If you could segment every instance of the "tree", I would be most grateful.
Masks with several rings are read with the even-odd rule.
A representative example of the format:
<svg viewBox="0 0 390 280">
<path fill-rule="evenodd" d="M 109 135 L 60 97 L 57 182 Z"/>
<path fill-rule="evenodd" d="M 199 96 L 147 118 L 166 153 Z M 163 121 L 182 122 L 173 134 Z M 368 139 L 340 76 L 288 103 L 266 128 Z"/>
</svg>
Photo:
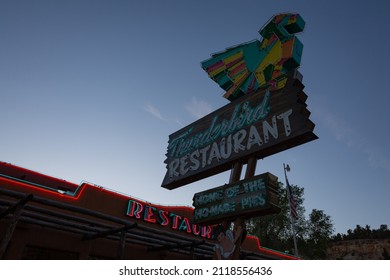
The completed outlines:
<svg viewBox="0 0 390 280">
<path fill-rule="evenodd" d="M 323 240 L 329 240 L 334 231 L 332 221 L 330 217 L 331 216 L 326 215 L 323 210 L 321 210 L 313 209 L 309 216 L 308 232 L 309 238 L 310 239 L 312 240 L 316 243 L 320 242 Z"/>
<path fill-rule="evenodd" d="M 323 210 L 313 209 L 309 216 L 308 225 L 307 229 L 308 237 L 306 241 L 306 248 L 305 252 L 308 258 L 313 259 L 326 259 L 326 250 L 329 242 L 334 231 L 333 223 L 330 216 L 326 215 Z"/>
<path fill-rule="evenodd" d="M 271 248 L 275 250 L 293 252 L 294 244 L 293 245 L 292 232 L 290 218 L 290 210 L 287 197 L 286 196 L 286 189 L 281 182 L 279 185 L 280 192 L 279 199 L 279 205 L 281 209 L 280 213 L 276 214 L 258 217 L 249 220 L 247 227 L 249 233 L 258 236 L 262 246 Z M 297 206 L 298 219 L 295 222 L 295 230 L 298 239 L 303 239 L 305 235 L 306 225 L 304 214 L 305 210 L 303 206 L 303 200 L 304 189 L 292 184 L 291 186 Z"/>
<path fill-rule="evenodd" d="M 338 234 L 332 238 L 332 241 L 340 241 L 340 236 L 342 237 L 341 240 L 347 241 L 345 240 L 366 239 L 379 239 L 390 238 L 390 231 L 387 226 L 388 225 L 382 224 L 379 229 L 373 229 L 368 225 L 367 225 L 363 228 L 362 226 L 358 225 L 356 225 L 355 229 L 349 229 L 347 230 L 347 234 L 343 234 L 342 236 Z"/>
<path fill-rule="evenodd" d="M 297 207 L 298 218 L 294 222 L 297 243 L 300 257 L 308 259 L 326 259 L 326 247 L 334 231 L 333 223 L 330 216 L 326 215 L 323 210 L 313 209 L 307 221 L 305 217 L 305 209 L 303 205 L 304 197 L 304 188 L 295 185 L 291 185 L 292 190 Z M 254 218 L 248 221 L 248 232 L 253 235 L 259 237 L 261 245 L 262 246 L 285 252 L 293 252 L 294 245 L 290 217 L 290 208 L 286 194 L 286 189 L 280 182 L 280 188 L 279 205 L 281 209 L 280 213 L 271 215 Z"/>
</svg>

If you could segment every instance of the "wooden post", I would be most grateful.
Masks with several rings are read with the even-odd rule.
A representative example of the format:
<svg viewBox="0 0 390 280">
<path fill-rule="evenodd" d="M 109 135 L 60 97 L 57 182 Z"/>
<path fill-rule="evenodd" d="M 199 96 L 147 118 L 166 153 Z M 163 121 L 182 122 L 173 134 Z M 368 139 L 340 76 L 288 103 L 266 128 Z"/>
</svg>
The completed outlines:
<svg viewBox="0 0 390 280">
<path fill-rule="evenodd" d="M 190 258 L 194 260 L 195 258 L 195 253 L 194 255 L 195 248 L 196 247 L 192 246 L 190 248 Z"/>
<path fill-rule="evenodd" d="M 246 231 L 245 220 L 243 217 L 238 217 L 234 222 L 234 227 L 233 231 L 235 238 L 235 249 L 233 255 L 232 254 L 232 259 L 236 259 L 238 260 L 240 258 L 241 246 L 243 239 L 244 235 L 246 235 Z M 248 161 L 244 179 L 252 178 L 255 174 L 256 167 L 257 163 L 257 159 L 255 157 L 251 157 Z"/>
<path fill-rule="evenodd" d="M 14 231 L 16 227 L 18 221 L 21 215 L 24 205 L 29 201 L 33 199 L 33 196 L 34 195 L 30 194 L 23 198 L 14 205 L 10 207 L 2 213 L 4 216 L 8 214 L 13 212 L 13 216 L 5 234 L 4 238 L 1 243 L 0 246 L 0 259 L 3 259 L 4 256 L 9 243 L 12 237 Z"/>
<path fill-rule="evenodd" d="M 233 230 L 234 240 L 233 240 L 235 247 L 234 251 L 230 259 L 239 259 L 240 255 L 241 248 L 241 244 L 243 240 L 243 238 L 246 234 L 245 221 L 244 217 L 237 217 L 234 222 L 234 228 Z M 236 161 L 233 165 L 229 181 L 229 184 L 233 184 L 236 182 L 240 181 L 242 170 L 243 165 L 240 161 Z M 256 168 L 257 161 L 257 157 L 251 157 L 248 161 L 244 179 L 248 179 L 254 176 Z M 226 223 L 230 223 L 232 221 L 225 221 Z M 215 259 L 217 258 L 215 253 L 214 258 Z"/>
<path fill-rule="evenodd" d="M 122 260 L 124 257 L 124 253 L 126 242 L 126 234 L 127 230 L 126 229 L 122 229 L 121 233 L 120 242 L 118 250 L 118 256 L 117 258 L 118 260 Z"/>
<path fill-rule="evenodd" d="M 238 217 L 234 222 L 234 227 L 233 231 L 235 238 L 235 249 L 232 256 L 232 259 L 236 260 L 240 259 L 241 247 L 242 242 L 243 242 L 246 235 L 246 231 L 245 220 L 243 217 Z"/>
<path fill-rule="evenodd" d="M 246 171 L 244 180 L 254 176 L 255 174 L 256 167 L 257 163 L 257 159 L 255 157 L 251 157 L 248 162 Z"/>
<path fill-rule="evenodd" d="M 243 164 L 241 162 L 237 161 L 238 162 L 235 162 L 232 168 L 231 174 L 230 178 L 229 183 L 233 183 L 239 181 L 241 176 Z"/>
</svg>

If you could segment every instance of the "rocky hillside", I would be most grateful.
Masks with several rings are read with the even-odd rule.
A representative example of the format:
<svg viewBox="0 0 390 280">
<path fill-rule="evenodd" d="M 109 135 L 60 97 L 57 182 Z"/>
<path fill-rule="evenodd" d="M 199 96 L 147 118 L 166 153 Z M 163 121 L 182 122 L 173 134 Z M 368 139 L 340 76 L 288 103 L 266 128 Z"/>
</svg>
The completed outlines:
<svg viewBox="0 0 390 280">
<path fill-rule="evenodd" d="M 327 259 L 334 260 L 338 259 L 353 260 L 377 260 L 390 259 L 390 238 L 385 239 L 360 239 L 340 241 L 330 243 L 327 250 Z"/>
</svg>

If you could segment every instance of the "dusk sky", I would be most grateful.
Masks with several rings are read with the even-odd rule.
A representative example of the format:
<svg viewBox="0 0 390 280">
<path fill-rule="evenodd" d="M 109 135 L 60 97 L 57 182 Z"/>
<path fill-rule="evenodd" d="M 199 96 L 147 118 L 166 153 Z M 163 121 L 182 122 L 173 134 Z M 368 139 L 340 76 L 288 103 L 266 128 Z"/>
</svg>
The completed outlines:
<svg viewBox="0 0 390 280">
<path fill-rule="evenodd" d="M 235 45 L 261 38 L 258 31 L 273 15 L 286 12 L 299 13 L 306 22 L 305 30 L 297 35 L 304 46 L 300 69 L 308 98 L 306 102 L 311 113 L 310 119 L 316 124 L 314 131 L 319 139 L 259 160 L 256 173 L 273 172 L 284 184 L 283 163 L 290 164 L 289 182 L 305 189 L 304 202 L 307 216 L 313 209 L 319 209 L 330 215 L 338 234 L 360 225 L 378 229 L 382 223 L 390 226 L 390 150 L 388 144 L 390 136 L 389 115 L 390 95 L 388 90 L 390 58 L 389 1 L 325 1 L 307 0 L 285 1 L 244 1 L 102 0 L 0 0 L 0 109 L 1 115 L 0 160 L 75 183 L 86 181 L 153 203 L 168 205 L 191 205 L 193 194 L 228 183 L 230 173 L 226 172 L 172 191 L 160 187 L 166 171 L 164 161 L 169 135 L 230 102 L 221 96 L 225 93 L 202 69 L 200 63 L 214 53 Z"/>
</svg>

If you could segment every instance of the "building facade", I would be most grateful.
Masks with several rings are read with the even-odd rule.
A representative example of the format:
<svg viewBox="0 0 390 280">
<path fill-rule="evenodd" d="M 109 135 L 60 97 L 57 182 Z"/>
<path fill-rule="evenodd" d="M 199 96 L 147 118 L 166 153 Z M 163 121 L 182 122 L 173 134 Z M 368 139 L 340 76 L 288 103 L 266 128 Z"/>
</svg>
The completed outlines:
<svg viewBox="0 0 390 280">
<path fill-rule="evenodd" d="M 146 260 L 169 259 L 212 259 L 214 255 L 214 247 L 217 241 L 213 237 L 213 227 L 194 224 L 192 220 L 194 209 L 190 207 L 168 206 L 153 204 L 88 183 L 76 184 L 4 162 L 0 162 L 0 259 L 127 259 Z M 242 244 L 240 259 L 296 259 L 292 256 L 261 247 L 258 238 L 248 235 Z"/>
</svg>

